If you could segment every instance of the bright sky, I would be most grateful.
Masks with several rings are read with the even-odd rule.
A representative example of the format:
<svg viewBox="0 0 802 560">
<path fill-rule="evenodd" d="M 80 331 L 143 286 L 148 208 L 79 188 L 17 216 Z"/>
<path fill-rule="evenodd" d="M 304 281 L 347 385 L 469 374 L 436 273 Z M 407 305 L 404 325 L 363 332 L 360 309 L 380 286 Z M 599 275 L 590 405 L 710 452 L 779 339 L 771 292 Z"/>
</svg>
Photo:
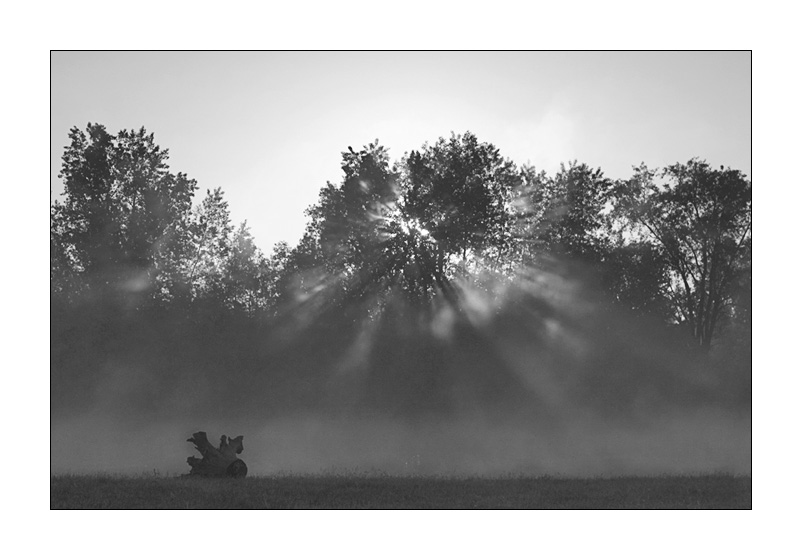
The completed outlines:
<svg viewBox="0 0 802 560">
<path fill-rule="evenodd" d="M 378 138 L 394 159 L 439 137 L 471 130 L 482 141 L 494 143 L 505 157 L 554 173 L 561 163 L 575 159 L 601 169 L 611 178 L 629 177 L 633 165 L 661 166 L 699 156 L 712 164 L 740 169 L 751 177 L 751 54 L 747 52 L 372 52 L 52 52 L 51 57 L 51 189 L 54 196 L 64 190 L 57 176 L 69 128 L 95 122 L 103 123 L 111 133 L 144 126 L 170 154 L 170 169 L 198 180 L 199 193 L 222 186 L 235 222 L 247 220 L 258 244 L 267 254 L 280 239 L 295 244 L 307 223 L 302 211 L 316 201 L 320 187 L 341 180 L 340 155 L 349 145 L 357 149 Z"/>
</svg>

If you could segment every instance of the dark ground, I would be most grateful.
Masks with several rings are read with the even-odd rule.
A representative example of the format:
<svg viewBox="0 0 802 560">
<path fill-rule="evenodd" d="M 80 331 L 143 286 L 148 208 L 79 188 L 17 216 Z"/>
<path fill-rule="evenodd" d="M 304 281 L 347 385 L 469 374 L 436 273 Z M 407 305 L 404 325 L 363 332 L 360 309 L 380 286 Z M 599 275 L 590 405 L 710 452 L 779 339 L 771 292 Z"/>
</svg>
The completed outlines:
<svg viewBox="0 0 802 560">
<path fill-rule="evenodd" d="M 751 476 L 735 476 L 724 474 L 680 476 L 591 478 L 517 477 L 402 477 L 370 474 L 362 475 L 289 475 L 238 479 L 211 479 L 152 477 L 127 477 L 107 475 L 82 476 L 68 475 L 51 476 L 51 509 L 751 509 Z"/>
</svg>

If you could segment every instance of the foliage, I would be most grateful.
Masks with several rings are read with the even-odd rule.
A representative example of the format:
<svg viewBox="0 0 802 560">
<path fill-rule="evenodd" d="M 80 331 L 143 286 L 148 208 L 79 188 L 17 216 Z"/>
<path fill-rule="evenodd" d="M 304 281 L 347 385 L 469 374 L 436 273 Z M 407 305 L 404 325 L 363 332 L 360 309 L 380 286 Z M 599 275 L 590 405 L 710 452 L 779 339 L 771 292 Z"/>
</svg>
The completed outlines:
<svg viewBox="0 0 802 560">
<path fill-rule="evenodd" d="M 669 297 L 673 305 L 677 320 L 690 325 L 695 339 L 702 348 L 709 348 L 724 316 L 732 312 L 734 282 L 752 263 L 746 259 L 751 252 L 751 184 L 740 171 L 729 169 L 714 170 L 704 161 L 692 160 L 685 164 L 679 163 L 666 167 L 659 176 L 667 181 L 659 186 L 654 181 L 657 173 L 643 166 L 636 169 L 636 175 L 622 186 L 621 207 L 629 220 L 631 235 L 655 243 L 670 271 Z"/>
<path fill-rule="evenodd" d="M 660 173 L 641 166 L 631 180 L 615 181 L 585 163 L 571 162 L 552 175 L 529 166 L 519 167 L 470 132 L 440 139 L 393 162 L 379 141 L 342 152 L 342 178 L 321 188 L 317 202 L 307 210 L 307 228 L 298 244 L 278 243 L 267 257 L 261 252 L 246 223 L 234 224 L 222 187 L 195 199 L 196 182 L 167 168 L 167 154 L 144 129 L 111 135 L 100 124 L 72 130 L 63 159 L 64 194 L 51 207 L 51 356 L 55 394 L 81 401 L 115 376 L 119 363 L 148 372 L 141 386 L 129 381 L 141 402 L 155 403 L 178 388 L 247 386 L 274 410 L 332 402 L 348 374 L 370 379 L 354 398 L 354 406 L 379 407 L 404 406 L 432 412 L 468 402 L 522 403 L 531 389 L 500 349 L 512 343 L 526 349 L 528 360 L 567 372 L 561 391 L 599 406 L 643 401 L 635 389 L 651 392 L 667 386 L 680 395 L 683 381 L 670 382 L 671 368 L 654 367 L 629 346 L 635 338 L 671 356 L 688 345 L 674 341 L 675 323 L 690 327 L 687 339 L 705 350 L 717 344 L 722 371 L 739 371 L 742 399 L 751 376 L 751 185 L 738 170 L 715 170 L 699 160 L 667 167 Z M 574 283 L 593 287 L 593 298 L 573 289 Z M 534 280 L 551 274 L 555 284 L 545 287 Z M 604 312 L 582 316 L 583 306 Z M 577 343 L 566 350 L 554 341 Z"/>
<path fill-rule="evenodd" d="M 502 157 L 496 147 L 488 143 L 480 143 L 475 135 L 467 131 L 464 135 L 453 135 L 448 139 L 441 138 L 433 145 L 424 145 L 421 151 L 411 151 L 404 159 L 403 172 L 403 212 L 407 221 L 432 239 L 436 250 L 435 274 L 443 276 L 450 272 L 446 270 L 450 257 L 457 256 L 464 262 L 471 256 L 478 258 L 500 254 L 510 242 L 512 221 L 510 211 L 513 188 L 521 183 L 520 175 L 512 162 Z"/>
<path fill-rule="evenodd" d="M 342 153 L 343 181 L 339 184 L 328 183 L 320 192 L 318 203 L 306 210 L 309 221 L 303 237 L 294 249 L 280 248 L 282 255 L 275 255 L 282 261 L 280 277 L 275 286 L 283 305 L 293 305 L 299 298 L 324 297 L 337 304 L 363 297 L 372 283 L 386 283 L 392 273 L 392 252 L 387 251 L 387 227 L 389 216 L 395 211 L 397 198 L 396 173 L 390 165 L 387 150 L 376 141 L 357 153 L 351 149 Z"/>
<path fill-rule="evenodd" d="M 122 131 L 116 136 L 110 135 L 103 126 L 89 124 L 85 133 L 74 127 L 70 132 L 71 145 L 66 148 L 60 177 L 65 181 L 63 197 L 51 205 L 51 293 L 62 302 L 76 302 L 79 296 L 137 308 L 149 302 L 164 306 L 203 300 L 230 309 L 238 309 L 248 314 L 267 308 L 271 297 L 267 286 L 272 280 L 268 262 L 257 247 L 246 225 L 234 226 L 221 187 L 207 193 L 199 205 L 191 207 L 197 183 L 180 173 L 170 174 L 167 164 L 168 152 L 159 148 L 144 128 L 137 131 Z"/>
<path fill-rule="evenodd" d="M 652 316 L 668 321 L 672 318 L 671 302 L 667 296 L 669 283 L 668 269 L 658 248 L 647 242 L 630 242 L 625 244 L 613 245 L 606 255 L 605 265 L 602 272 L 602 280 L 615 300 L 638 316 Z"/>
<path fill-rule="evenodd" d="M 567 168 L 564 164 L 553 179 L 544 181 L 539 184 L 540 188 L 533 203 L 540 202 L 544 207 L 537 237 L 541 244 L 542 251 L 555 255 L 564 255 L 590 262 L 598 261 L 607 250 L 605 207 L 609 200 L 612 182 L 603 176 L 601 169 L 592 170 L 589 166 L 572 161 Z"/>
<path fill-rule="evenodd" d="M 256 245 L 246 222 L 242 222 L 232 235 L 231 240 L 231 248 L 223 276 L 227 279 L 225 301 L 230 307 L 244 311 L 247 315 L 255 315 L 258 311 L 266 308 L 272 299 L 269 286 L 274 272 L 270 265 Z"/>
<path fill-rule="evenodd" d="M 230 213 L 221 188 L 208 192 L 200 205 L 193 209 L 189 230 L 191 235 L 190 250 L 186 264 L 187 281 L 192 291 L 193 298 L 212 297 L 223 293 L 226 279 L 225 266 L 231 251 L 231 239 L 234 229 L 230 219 Z"/>
<path fill-rule="evenodd" d="M 512 220 L 509 212 L 512 188 L 522 180 L 511 161 L 502 158 L 494 145 L 479 142 L 472 133 L 446 138 L 407 154 L 399 167 L 391 165 L 386 149 L 376 141 L 358 152 L 351 149 L 342 153 L 344 178 L 340 184 L 329 183 L 321 190 L 318 203 L 307 211 L 310 221 L 303 239 L 289 257 L 286 273 L 297 295 L 304 298 L 325 288 L 326 297 L 346 301 L 368 298 L 382 299 L 390 292 L 399 290 L 413 301 L 425 302 L 438 293 L 449 297 L 453 290 L 450 284 L 457 271 L 478 263 L 499 264 L 511 241 Z M 322 278 L 335 280 L 323 285 Z"/>
<path fill-rule="evenodd" d="M 51 251 L 55 258 L 51 265 L 51 283 L 58 291 L 63 289 L 66 277 L 80 275 L 82 283 L 96 295 L 107 294 L 161 299 L 170 297 L 179 259 L 185 249 L 189 213 L 196 183 L 180 173 L 172 174 L 166 169 L 167 151 L 160 149 L 144 128 L 137 131 L 122 131 L 116 136 L 110 135 L 101 124 L 89 124 L 84 132 L 75 127 L 69 132 L 70 143 L 63 156 L 60 176 L 64 182 L 63 200 L 55 202 L 51 209 Z"/>
</svg>

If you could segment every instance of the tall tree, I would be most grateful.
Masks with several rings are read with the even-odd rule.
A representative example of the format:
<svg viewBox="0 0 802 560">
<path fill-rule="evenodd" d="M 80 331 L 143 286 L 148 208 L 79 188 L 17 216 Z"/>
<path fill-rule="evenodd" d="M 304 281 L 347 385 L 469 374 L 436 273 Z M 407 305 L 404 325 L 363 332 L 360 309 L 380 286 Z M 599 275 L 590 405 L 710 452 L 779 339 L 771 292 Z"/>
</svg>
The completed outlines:
<svg viewBox="0 0 802 560">
<path fill-rule="evenodd" d="M 464 263 L 472 258 L 484 260 L 486 264 L 499 259 L 502 251 L 510 242 L 512 222 L 510 211 L 512 189 L 521 182 L 521 176 L 513 163 L 501 156 L 499 150 L 491 144 L 478 141 L 474 134 L 467 132 L 461 135 L 453 135 L 448 139 L 441 138 L 433 145 L 424 145 L 423 150 L 410 152 L 404 159 L 403 172 L 403 210 L 406 229 L 413 228 L 431 240 L 436 252 L 432 257 L 435 266 L 434 273 L 439 282 L 449 276 L 452 257 L 456 257 Z"/>
<path fill-rule="evenodd" d="M 622 208 L 631 220 L 630 237 L 650 240 L 656 244 L 671 272 L 670 297 L 678 319 L 689 325 L 695 339 L 702 348 L 709 349 L 718 329 L 732 302 L 734 283 L 744 265 L 744 260 L 751 252 L 751 183 L 741 171 L 729 169 L 713 169 L 704 161 L 694 159 L 685 164 L 678 163 L 664 168 L 658 177 L 664 179 L 662 186 L 655 183 L 657 172 L 641 166 L 630 181 L 622 185 Z"/>
<path fill-rule="evenodd" d="M 62 253 L 70 256 L 70 266 L 96 293 L 145 294 L 158 298 L 169 297 L 169 277 L 173 274 L 185 248 L 187 221 L 196 184 L 182 173 L 171 174 L 167 168 L 168 151 L 160 148 L 143 128 L 138 131 L 122 131 L 116 136 L 110 135 L 101 124 L 89 124 L 85 132 L 73 127 L 69 133 L 70 143 L 63 156 L 60 176 L 64 183 L 63 199 L 53 204 L 51 234 Z"/>
<path fill-rule="evenodd" d="M 610 230 L 606 213 L 611 200 L 613 182 L 605 177 L 600 169 L 592 169 L 587 165 L 573 161 L 567 166 L 563 163 L 559 172 L 553 178 L 528 166 L 522 169 L 523 182 L 514 191 L 513 213 L 516 219 L 515 238 L 530 257 L 537 254 L 545 254 L 581 260 L 587 263 L 595 263 L 601 261 L 609 250 L 610 240 Z"/>
<path fill-rule="evenodd" d="M 319 209 L 321 245 L 329 261 L 337 261 L 356 266 L 366 265 L 371 257 L 373 247 L 379 242 L 383 225 L 394 207 L 398 195 L 397 186 L 397 174 L 390 164 L 388 151 L 376 140 L 357 153 L 351 149 L 342 153 L 344 178 L 340 188 L 329 185 L 321 194 Z"/>
<path fill-rule="evenodd" d="M 193 209 L 189 226 L 190 242 L 184 263 L 185 273 L 193 299 L 200 298 L 217 297 L 223 299 L 225 267 L 231 251 L 231 238 L 235 228 L 231 222 L 230 211 L 222 189 L 218 187 L 214 191 L 208 190 L 203 200 Z"/>
<path fill-rule="evenodd" d="M 567 167 L 563 163 L 560 170 L 549 184 L 550 189 L 545 218 L 548 223 L 541 237 L 546 250 L 552 253 L 562 254 L 592 262 L 599 261 L 607 251 L 607 225 L 604 213 L 609 200 L 613 182 L 605 177 L 600 169 L 592 169 L 587 165 L 572 161 Z"/>
<path fill-rule="evenodd" d="M 305 233 L 299 245 L 289 256 L 285 273 L 293 278 L 290 283 L 301 293 L 318 293 L 325 286 L 330 297 L 334 297 L 333 289 L 337 289 L 341 295 L 358 296 L 370 288 L 379 288 L 375 281 L 386 277 L 389 254 L 386 250 L 388 238 L 388 222 L 397 210 L 397 174 L 390 164 L 387 151 L 377 140 L 358 152 L 351 149 L 342 153 L 344 178 L 340 184 L 328 183 L 320 192 L 318 203 L 307 210 L 307 215 L 310 219 Z"/>
<path fill-rule="evenodd" d="M 231 236 L 231 249 L 225 267 L 226 289 L 226 299 L 229 306 L 243 311 L 249 315 L 253 315 L 259 311 L 265 309 L 271 302 L 270 287 L 276 272 L 270 267 L 270 263 L 264 256 L 255 243 L 246 222 L 242 222 Z"/>
</svg>

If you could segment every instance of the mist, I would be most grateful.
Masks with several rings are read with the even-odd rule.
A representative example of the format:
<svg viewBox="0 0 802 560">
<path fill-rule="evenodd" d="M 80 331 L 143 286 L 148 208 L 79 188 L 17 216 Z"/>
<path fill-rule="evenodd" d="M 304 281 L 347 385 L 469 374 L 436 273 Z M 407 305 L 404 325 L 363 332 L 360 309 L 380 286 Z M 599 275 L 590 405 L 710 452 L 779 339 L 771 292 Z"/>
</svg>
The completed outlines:
<svg viewBox="0 0 802 560">
<path fill-rule="evenodd" d="M 320 288 L 312 297 L 296 298 L 273 317 L 247 318 L 197 306 L 183 313 L 110 313 L 95 301 L 84 302 L 82 308 L 51 310 L 51 473 L 183 474 L 189 471 L 185 459 L 196 451 L 186 438 L 202 429 L 213 442 L 221 435 L 244 435 L 243 459 L 252 475 L 351 473 L 406 475 L 511 475 L 602 476 L 724 472 L 751 475 L 751 363 L 728 361 L 723 353 L 702 354 L 672 327 L 628 313 L 597 296 L 588 273 L 565 265 L 524 271 L 512 281 L 499 273 L 456 279 L 453 294 L 440 294 L 427 303 L 411 302 L 398 294 L 372 292 L 341 307 L 331 306 L 330 281 L 322 274 Z"/>
<path fill-rule="evenodd" d="M 539 475 L 562 476 L 602 476 L 718 473 L 751 474 L 751 418 L 713 408 L 685 415 L 663 416 L 646 425 L 611 425 L 580 419 L 557 430 L 544 430 L 536 425 L 495 424 L 473 419 L 441 420 L 424 427 L 388 420 L 347 421 L 308 416 L 287 417 L 266 422 L 232 422 L 239 430 L 226 430 L 223 423 L 152 423 L 133 428 L 90 413 L 54 425 L 51 434 L 51 473 L 151 474 L 172 475 L 187 474 L 186 457 L 196 453 L 185 437 L 203 427 L 212 437 L 224 433 L 246 433 L 242 455 L 251 475 L 316 474 L 367 474 L 469 476 Z"/>
</svg>

